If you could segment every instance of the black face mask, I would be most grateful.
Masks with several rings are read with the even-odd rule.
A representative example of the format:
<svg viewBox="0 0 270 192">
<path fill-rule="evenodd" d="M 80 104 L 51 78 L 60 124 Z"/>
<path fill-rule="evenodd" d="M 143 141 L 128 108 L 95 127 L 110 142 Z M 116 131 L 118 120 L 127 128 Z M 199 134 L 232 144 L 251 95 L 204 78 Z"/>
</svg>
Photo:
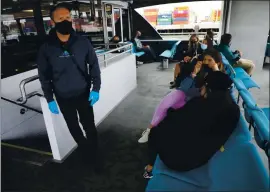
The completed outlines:
<svg viewBox="0 0 270 192">
<path fill-rule="evenodd" d="M 207 65 L 203 65 L 203 68 L 202 68 L 204 72 L 208 73 L 212 71 L 212 69 Z"/>
<path fill-rule="evenodd" d="M 67 35 L 71 33 L 73 29 L 72 26 L 72 22 L 65 20 L 64 21 L 55 23 L 55 27 L 56 31 L 60 33 L 60 34 Z"/>
</svg>

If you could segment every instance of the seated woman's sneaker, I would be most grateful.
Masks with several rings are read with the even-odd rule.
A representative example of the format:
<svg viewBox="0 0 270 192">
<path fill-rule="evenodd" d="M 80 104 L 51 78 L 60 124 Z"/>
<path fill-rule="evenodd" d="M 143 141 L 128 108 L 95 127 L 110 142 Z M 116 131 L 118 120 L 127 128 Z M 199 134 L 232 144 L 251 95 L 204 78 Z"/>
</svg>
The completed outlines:
<svg viewBox="0 0 270 192">
<path fill-rule="evenodd" d="M 152 129 L 147 128 L 142 134 L 141 138 L 137 141 L 140 143 L 144 143 L 148 142 L 148 137 L 150 133 L 150 130 Z"/>
</svg>

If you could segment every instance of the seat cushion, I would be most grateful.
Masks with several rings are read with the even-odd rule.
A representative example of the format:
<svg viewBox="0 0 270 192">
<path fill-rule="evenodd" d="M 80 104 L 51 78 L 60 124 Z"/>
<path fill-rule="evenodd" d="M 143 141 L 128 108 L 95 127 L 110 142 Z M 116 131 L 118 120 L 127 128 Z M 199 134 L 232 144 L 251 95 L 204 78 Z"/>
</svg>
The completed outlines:
<svg viewBox="0 0 270 192">
<path fill-rule="evenodd" d="M 242 114 L 241 113 L 239 121 L 236 128 L 230 137 L 227 141 L 224 146 L 224 149 L 227 150 L 228 148 L 240 143 L 249 142 L 250 142 L 252 138 L 249 131 L 247 122 L 245 120 Z"/>
<path fill-rule="evenodd" d="M 260 88 L 260 87 L 253 79 L 249 77 L 249 78 L 242 79 L 242 81 L 246 87 L 248 89 L 253 88 L 257 87 L 255 88 Z"/>
<path fill-rule="evenodd" d="M 161 57 L 170 58 L 171 58 L 172 54 L 173 53 L 169 50 L 165 50 L 164 52 L 160 54 Z"/>
<path fill-rule="evenodd" d="M 168 188 L 165 190 L 177 190 L 173 187 L 178 186 L 181 188 L 178 188 L 179 191 L 189 189 L 190 187 L 193 188 L 195 187 L 204 189 L 208 186 L 210 185 L 211 181 L 208 174 L 208 165 L 206 165 L 188 172 L 178 172 L 170 169 L 166 167 L 162 161 L 160 159 L 158 155 L 154 166 L 154 168 L 153 173 L 154 177 L 166 176 L 168 181 L 169 182 L 165 184 L 168 186 L 162 186 Z M 156 187 L 156 183 L 152 182 L 153 186 L 149 185 L 148 189 L 151 189 Z M 173 181 L 173 183 L 178 183 L 178 184 L 171 185 L 171 181 Z M 179 186 L 179 181 L 181 183 Z M 158 178 L 157 181 L 159 180 Z"/>
<path fill-rule="evenodd" d="M 209 163 L 209 173 L 211 177 L 212 183 L 210 187 L 210 191 L 267 191 L 269 188 L 269 177 L 257 150 L 253 143 L 245 142 L 231 147 L 223 152 L 219 152 L 213 157 Z"/>
<path fill-rule="evenodd" d="M 154 177 L 149 182 L 146 190 L 147 192 L 170 191 L 241 191 L 267 191 L 269 183 L 269 175 L 268 175 L 256 148 L 251 142 L 251 137 L 246 124 L 242 116 L 241 117 L 237 128 L 226 143 L 224 152 L 218 151 L 207 164 L 201 167 L 188 172 L 178 172 L 168 169 L 157 156 L 153 172 Z"/>
<path fill-rule="evenodd" d="M 239 74 L 243 73 L 248 75 L 243 68 L 239 67 L 235 67 L 233 68 L 235 72 Z"/>
<path fill-rule="evenodd" d="M 268 119 L 269 121 L 269 115 L 270 117 L 269 112 L 269 107 L 267 108 L 262 108 L 263 111 Z"/>
<path fill-rule="evenodd" d="M 246 90 L 246 86 L 244 84 L 241 79 L 235 78 L 231 79 L 233 80 L 234 84 L 238 91 L 245 90 Z"/>
<path fill-rule="evenodd" d="M 239 93 L 242 99 L 249 109 L 256 109 L 254 110 L 258 109 L 256 106 L 256 102 L 249 91 L 247 90 L 241 90 Z"/>
<path fill-rule="evenodd" d="M 160 174 L 156 174 L 153 178 L 149 180 L 146 190 L 146 192 L 168 192 L 193 191 L 207 191 L 207 188 L 201 186 L 197 186 L 178 179 L 170 176 L 168 175 Z"/>
<path fill-rule="evenodd" d="M 137 57 L 139 57 L 145 54 L 145 52 L 138 52 L 134 53 Z"/>
</svg>

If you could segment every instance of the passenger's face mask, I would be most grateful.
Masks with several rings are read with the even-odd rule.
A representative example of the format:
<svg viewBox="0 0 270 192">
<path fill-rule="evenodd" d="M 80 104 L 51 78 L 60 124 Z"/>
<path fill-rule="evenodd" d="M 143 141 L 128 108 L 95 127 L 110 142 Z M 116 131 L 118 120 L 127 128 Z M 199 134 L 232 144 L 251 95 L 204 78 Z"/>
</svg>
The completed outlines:
<svg viewBox="0 0 270 192">
<path fill-rule="evenodd" d="M 202 50 L 206 50 L 207 49 L 207 45 L 205 44 L 201 44 L 201 48 Z"/>
<path fill-rule="evenodd" d="M 60 34 L 67 35 L 71 33 L 73 29 L 72 26 L 72 22 L 67 20 L 63 20 L 65 21 L 55 23 L 55 27 L 56 31 L 60 33 Z"/>
<path fill-rule="evenodd" d="M 212 71 L 212 70 L 208 65 L 204 64 L 203 64 L 202 68 L 204 72 L 208 73 Z"/>
</svg>

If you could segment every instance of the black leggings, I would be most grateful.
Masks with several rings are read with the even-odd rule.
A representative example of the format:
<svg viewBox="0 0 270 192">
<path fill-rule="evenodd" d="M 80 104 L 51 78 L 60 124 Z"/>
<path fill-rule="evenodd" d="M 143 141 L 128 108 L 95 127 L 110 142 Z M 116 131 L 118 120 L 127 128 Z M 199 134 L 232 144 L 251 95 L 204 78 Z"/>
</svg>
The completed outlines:
<svg viewBox="0 0 270 192">
<path fill-rule="evenodd" d="M 152 166 L 153 166 L 156 160 L 156 158 L 158 154 L 156 149 L 155 140 L 154 131 L 152 127 L 150 134 L 149 133 L 148 146 L 148 150 L 149 160 L 148 164 Z"/>
</svg>

